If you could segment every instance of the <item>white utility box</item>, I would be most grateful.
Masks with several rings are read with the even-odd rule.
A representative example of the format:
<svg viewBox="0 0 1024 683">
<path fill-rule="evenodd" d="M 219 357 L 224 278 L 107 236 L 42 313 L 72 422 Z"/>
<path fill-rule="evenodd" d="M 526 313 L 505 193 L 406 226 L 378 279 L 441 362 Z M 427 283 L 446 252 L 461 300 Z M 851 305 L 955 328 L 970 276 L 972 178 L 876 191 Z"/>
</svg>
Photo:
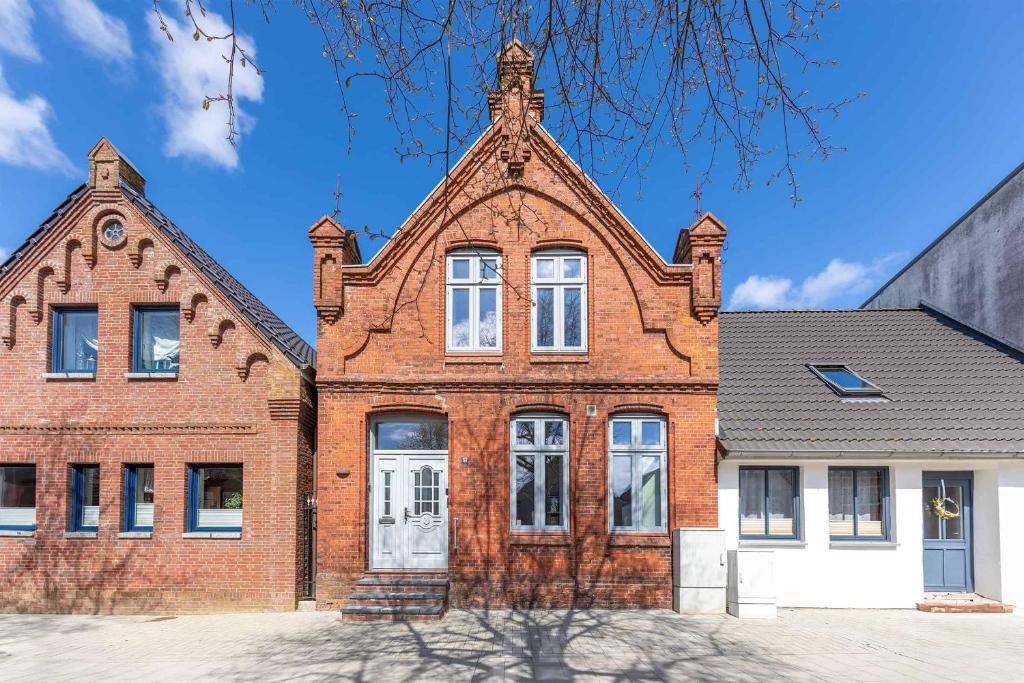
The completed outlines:
<svg viewBox="0 0 1024 683">
<path fill-rule="evenodd" d="M 683 614 L 720 614 L 726 610 L 726 594 L 727 574 L 725 540 L 725 530 L 709 528 L 681 528 L 673 530 L 673 610 Z"/>
<path fill-rule="evenodd" d="M 774 551 L 767 549 L 742 549 L 728 551 L 728 589 L 727 610 L 729 614 L 739 618 L 776 618 L 776 598 L 774 568 Z"/>
</svg>

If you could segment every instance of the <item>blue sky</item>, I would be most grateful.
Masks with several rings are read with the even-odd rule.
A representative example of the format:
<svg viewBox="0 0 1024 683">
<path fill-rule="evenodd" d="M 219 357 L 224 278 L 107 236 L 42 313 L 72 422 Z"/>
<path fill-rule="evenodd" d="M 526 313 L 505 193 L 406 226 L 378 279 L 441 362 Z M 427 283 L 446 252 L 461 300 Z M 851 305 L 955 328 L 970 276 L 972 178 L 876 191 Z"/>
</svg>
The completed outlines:
<svg viewBox="0 0 1024 683">
<path fill-rule="evenodd" d="M 382 120 L 381 94 L 368 85 L 350 92 L 360 113 L 354 149 L 348 154 L 332 73 L 320 54 L 318 35 L 287 2 L 281 2 L 268 27 L 252 11 L 241 15 L 260 65 L 268 71 L 261 81 L 247 73 L 235 84 L 244 114 L 244 131 L 237 151 L 223 141 L 223 112 L 201 110 L 202 95 L 218 91 L 222 70 L 181 31 L 179 40 L 170 44 L 154 27 L 149 1 L 54 0 L 46 3 L 0 0 L 0 250 L 13 250 L 86 175 L 85 155 L 99 137 L 106 134 L 147 178 L 147 195 L 310 342 L 316 334 L 311 299 L 311 254 L 305 231 L 316 218 L 332 209 L 336 174 L 342 177 L 342 221 L 349 226 L 393 231 L 439 180 L 441 171 L 414 159 L 401 164 L 391 151 L 397 141 Z M 808 81 L 818 96 L 869 93 L 827 126 L 835 141 L 849 148 L 846 153 L 798 164 L 803 201 L 794 209 L 783 186 L 764 187 L 768 167 L 763 168 L 752 190 L 733 192 L 733 168 L 723 163 L 700 203 L 725 221 L 730 231 L 724 271 L 724 303 L 736 307 L 854 307 L 1024 159 L 1024 96 L 1020 76 L 1024 71 L 1024 2 L 919 2 L 849 2 L 823 24 L 823 52 L 841 65 Z M 654 158 L 643 183 L 627 178 L 613 199 L 663 255 L 670 256 L 679 229 L 694 218 L 693 179 L 672 152 Z M 381 245 L 362 239 L 367 259 Z"/>
</svg>

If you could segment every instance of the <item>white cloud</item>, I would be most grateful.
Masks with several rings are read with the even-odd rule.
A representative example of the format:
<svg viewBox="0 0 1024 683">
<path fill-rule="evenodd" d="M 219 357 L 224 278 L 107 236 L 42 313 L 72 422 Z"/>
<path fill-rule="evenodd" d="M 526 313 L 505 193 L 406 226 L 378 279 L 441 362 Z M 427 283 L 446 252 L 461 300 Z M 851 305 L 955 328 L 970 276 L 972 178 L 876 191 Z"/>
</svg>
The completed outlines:
<svg viewBox="0 0 1024 683">
<path fill-rule="evenodd" d="M 6 248 L 0 247 L 0 262 L 4 261 L 8 258 L 10 254 Z"/>
<path fill-rule="evenodd" d="M 212 102 L 208 111 L 201 108 L 204 98 L 224 94 L 227 88 L 229 41 L 193 40 L 191 26 L 175 19 L 165 10 L 164 17 L 168 30 L 175 39 L 172 43 L 160 29 L 159 19 L 152 13 L 149 19 L 150 35 L 156 46 L 159 72 L 166 90 L 160 112 L 169 130 L 164 152 L 172 157 L 182 156 L 204 161 L 230 169 L 236 168 L 239 162 L 237 149 L 227 140 L 227 105 L 223 102 Z M 263 81 L 251 64 L 243 68 L 237 60 L 233 85 L 238 128 L 241 133 L 251 130 L 255 120 L 241 109 L 242 100 L 257 102 L 262 101 Z M 219 14 L 208 12 L 203 19 L 205 30 L 212 35 L 225 35 L 231 30 Z M 256 58 L 254 43 L 249 37 L 241 36 L 240 43 L 250 57 Z"/>
<path fill-rule="evenodd" d="M 100 59 L 110 62 L 123 62 L 131 59 L 133 55 L 130 35 L 125 22 L 100 10 L 93 0 L 56 0 L 49 6 L 63 27 L 85 51 Z"/>
<path fill-rule="evenodd" d="M 792 280 L 784 277 L 751 275 L 734 289 L 729 304 L 730 309 L 745 308 L 763 309 L 774 308 L 795 309 L 825 307 L 846 296 L 865 293 L 880 282 L 881 278 L 889 272 L 894 264 L 903 258 L 903 254 L 889 254 L 869 264 L 846 261 L 838 258 L 832 259 L 822 271 L 804 279 L 799 286 L 795 286 Z"/>
<path fill-rule="evenodd" d="M 34 18 L 34 13 L 31 6 L 27 0 L 0 0 L 0 51 L 5 51 L 15 56 L 39 63 L 42 59 L 32 35 L 32 22 Z"/>
<path fill-rule="evenodd" d="M 0 65 L 0 162 L 9 164 L 46 170 L 58 170 L 70 175 L 75 173 L 74 165 L 57 147 L 48 128 L 48 120 L 53 115 L 48 102 L 38 95 L 30 95 L 23 99 L 18 99 L 8 86 Z"/>
</svg>

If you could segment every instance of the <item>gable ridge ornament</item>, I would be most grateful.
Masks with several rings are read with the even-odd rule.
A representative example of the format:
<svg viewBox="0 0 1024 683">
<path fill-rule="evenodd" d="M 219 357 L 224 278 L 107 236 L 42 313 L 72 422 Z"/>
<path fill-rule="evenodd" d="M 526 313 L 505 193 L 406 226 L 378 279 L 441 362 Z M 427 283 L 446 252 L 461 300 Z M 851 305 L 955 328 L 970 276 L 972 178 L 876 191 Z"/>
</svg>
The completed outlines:
<svg viewBox="0 0 1024 683">
<path fill-rule="evenodd" d="M 514 39 L 505 46 L 497 57 L 498 69 L 498 87 L 487 96 L 492 123 L 501 123 L 501 128 L 498 132 L 500 141 L 497 153 L 499 161 L 509 177 L 517 178 L 522 176 L 525 165 L 533 156 L 529 140 L 531 126 L 542 120 L 544 109 L 544 91 L 534 89 L 534 59 L 532 54 L 518 39 Z"/>
<path fill-rule="evenodd" d="M 693 276 L 691 290 L 691 306 L 693 315 L 704 325 L 716 317 L 721 305 L 721 253 L 727 231 L 725 225 L 712 213 L 706 212 L 691 226 L 681 230 L 673 260 L 676 263 L 687 263 L 693 266 Z"/>
</svg>

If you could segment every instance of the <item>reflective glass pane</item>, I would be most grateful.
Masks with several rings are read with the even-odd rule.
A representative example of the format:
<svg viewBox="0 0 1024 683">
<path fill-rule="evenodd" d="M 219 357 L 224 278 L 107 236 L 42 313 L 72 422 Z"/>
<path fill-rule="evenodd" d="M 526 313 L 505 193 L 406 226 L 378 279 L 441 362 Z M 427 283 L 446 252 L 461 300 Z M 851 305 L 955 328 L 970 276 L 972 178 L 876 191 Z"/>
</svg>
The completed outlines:
<svg viewBox="0 0 1024 683">
<path fill-rule="evenodd" d="M 564 445 L 564 422 L 560 420 L 549 420 L 544 422 L 544 445 L 550 446 L 557 445 Z"/>
<path fill-rule="evenodd" d="M 392 512 L 392 505 L 393 485 L 392 481 L 393 473 L 392 471 L 382 471 L 383 480 L 382 485 L 383 490 L 382 495 L 382 512 L 384 516 L 390 516 Z"/>
<path fill-rule="evenodd" d="M 661 421 L 643 421 L 641 424 L 641 445 L 648 446 L 660 446 L 662 442 L 661 437 Z"/>
<path fill-rule="evenodd" d="M 243 506 L 243 484 L 242 467 L 236 466 L 198 467 L 199 491 L 199 509 L 214 509 L 241 510 Z"/>
<path fill-rule="evenodd" d="M 579 258 L 567 258 L 563 260 L 563 277 L 567 279 L 580 279 L 582 275 L 582 260 Z"/>
<path fill-rule="evenodd" d="M 451 260 L 452 268 L 451 279 L 466 280 L 470 277 L 470 259 L 466 258 L 460 258 Z"/>
<path fill-rule="evenodd" d="M 545 525 L 552 526 L 560 526 L 564 523 L 562 519 L 563 511 L 562 482 L 563 466 L 563 455 L 545 455 L 544 488 L 544 503 Z"/>
<path fill-rule="evenodd" d="M 446 450 L 448 443 L 448 430 L 446 422 L 424 421 L 418 422 L 382 422 L 377 425 L 377 436 L 376 449 L 381 450 Z"/>
<path fill-rule="evenodd" d="M 565 347 L 582 347 L 582 329 L 581 288 L 572 287 L 563 289 L 563 315 L 564 319 L 563 338 Z"/>
<path fill-rule="evenodd" d="M 857 496 L 856 507 L 858 536 L 867 537 L 884 537 L 883 502 L 883 472 L 879 470 L 858 470 L 856 474 L 857 480 Z"/>
<path fill-rule="evenodd" d="M 963 489 L 961 485 L 945 484 L 945 496 L 948 500 L 945 503 L 944 507 L 948 511 L 956 514 L 956 516 L 944 520 L 944 538 L 948 540 L 963 540 L 963 521 L 962 517 L 963 501 Z"/>
<path fill-rule="evenodd" d="M 932 502 L 937 499 L 941 500 L 939 494 L 940 490 L 938 486 L 935 485 L 923 486 L 922 493 L 924 509 L 923 520 L 923 538 L 935 540 L 941 538 L 940 519 L 934 514 Z"/>
<path fill-rule="evenodd" d="M 765 499 L 765 470 L 753 469 L 741 469 L 739 475 L 740 516 L 741 534 L 746 536 L 766 534 L 764 513 Z"/>
<path fill-rule="evenodd" d="M 530 420 L 519 420 L 515 422 L 516 430 L 516 445 L 535 445 L 535 430 L 534 421 Z"/>
<path fill-rule="evenodd" d="M 548 258 L 536 259 L 536 278 L 541 279 L 553 279 L 555 271 L 554 260 Z"/>
<path fill-rule="evenodd" d="M 497 268 L 497 258 L 484 258 L 480 260 L 480 279 L 484 281 L 491 281 L 499 279 Z"/>
<path fill-rule="evenodd" d="M 644 456 L 641 461 L 641 512 L 642 518 L 641 523 L 644 528 L 658 528 L 663 525 L 662 498 L 661 456 Z"/>
<path fill-rule="evenodd" d="M 774 536 L 793 535 L 795 531 L 794 500 L 793 496 L 795 479 L 795 471 L 787 468 L 782 470 L 768 470 L 768 498 L 767 502 L 768 520 L 768 534 Z"/>
<path fill-rule="evenodd" d="M 536 322 L 537 326 L 536 337 L 538 347 L 553 347 L 555 326 L 554 317 L 554 290 L 550 288 L 537 288 L 536 315 Z"/>
<path fill-rule="evenodd" d="M 452 329 L 451 348 L 469 348 L 471 344 L 470 294 L 470 290 L 466 288 L 453 288 L 451 297 L 452 305 Z"/>
<path fill-rule="evenodd" d="M 535 460 L 533 455 L 516 455 L 515 488 L 515 515 L 517 526 L 534 526 L 534 500 Z"/>
<path fill-rule="evenodd" d="M 613 525 L 617 527 L 628 527 L 633 525 L 632 506 L 632 456 L 613 456 L 612 476 L 613 506 Z"/>
<path fill-rule="evenodd" d="M 60 372 L 95 372 L 97 364 L 98 342 L 98 318 L 96 310 L 64 310 L 59 313 L 60 354 L 57 360 L 59 366 L 53 370 Z"/>
<path fill-rule="evenodd" d="M 151 527 L 153 523 L 154 481 L 154 468 L 150 466 L 138 466 L 134 468 L 135 474 L 135 495 L 134 526 L 139 527 Z"/>
<path fill-rule="evenodd" d="M 100 489 L 99 466 L 90 465 L 81 467 L 82 477 L 81 483 L 82 487 L 80 492 L 81 498 L 81 515 L 78 521 L 79 528 L 94 528 L 98 526 L 100 509 L 99 496 Z"/>
<path fill-rule="evenodd" d="M 829 470 L 828 474 L 829 490 L 829 519 L 831 536 L 854 536 L 854 470 Z"/>
<path fill-rule="evenodd" d="M 632 443 L 631 426 L 631 422 L 627 421 L 613 421 L 612 426 L 612 444 L 616 446 L 630 446 Z"/>
<path fill-rule="evenodd" d="M 138 360 L 138 369 L 146 371 L 176 371 L 179 366 L 179 309 L 167 309 L 165 310 L 143 310 L 139 312 L 139 340 L 141 356 Z"/>
<path fill-rule="evenodd" d="M 479 346 L 486 348 L 495 348 L 497 344 L 498 313 L 497 308 L 497 289 L 489 288 L 479 288 Z"/>
<path fill-rule="evenodd" d="M 873 387 L 855 373 L 844 367 L 819 367 L 818 369 L 821 374 L 838 386 L 843 389 L 852 390 L 872 389 Z"/>
<path fill-rule="evenodd" d="M 33 465 L 21 465 L 13 466 L 9 465 L 0 467 L 0 508 L 35 507 L 36 469 Z"/>
</svg>

